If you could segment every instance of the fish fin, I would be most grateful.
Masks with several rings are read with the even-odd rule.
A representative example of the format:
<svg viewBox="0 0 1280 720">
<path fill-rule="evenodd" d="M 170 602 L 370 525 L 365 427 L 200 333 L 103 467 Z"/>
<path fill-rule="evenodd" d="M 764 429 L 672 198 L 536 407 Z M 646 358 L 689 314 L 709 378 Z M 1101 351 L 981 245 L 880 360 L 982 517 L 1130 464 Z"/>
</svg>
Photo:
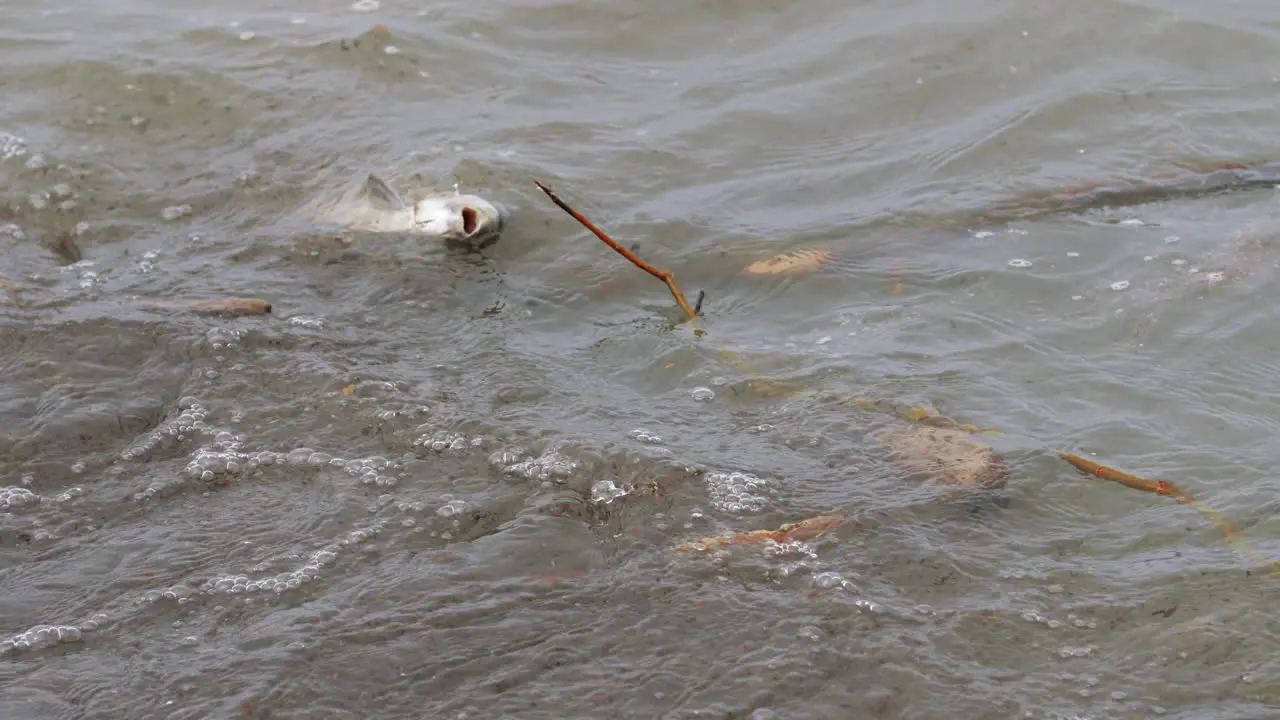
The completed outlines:
<svg viewBox="0 0 1280 720">
<path fill-rule="evenodd" d="M 392 211 L 402 211 L 407 207 L 399 194 L 377 175 L 370 173 L 366 179 L 363 189 L 370 199 Z"/>
</svg>

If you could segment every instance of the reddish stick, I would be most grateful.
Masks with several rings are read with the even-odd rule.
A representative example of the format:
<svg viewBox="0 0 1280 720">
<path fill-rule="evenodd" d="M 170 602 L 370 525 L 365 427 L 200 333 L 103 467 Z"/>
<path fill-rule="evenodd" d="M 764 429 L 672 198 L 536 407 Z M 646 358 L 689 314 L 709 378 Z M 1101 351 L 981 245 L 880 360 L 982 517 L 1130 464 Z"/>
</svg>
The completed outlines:
<svg viewBox="0 0 1280 720">
<path fill-rule="evenodd" d="M 695 317 L 698 312 L 690 304 L 676 283 L 673 274 L 666 270 L 657 269 L 618 243 L 593 223 L 562 200 L 547 186 L 535 179 L 534 183 L 559 207 L 570 215 L 602 241 L 637 267 L 662 281 L 667 286 L 676 302 L 690 318 Z"/>
</svg>

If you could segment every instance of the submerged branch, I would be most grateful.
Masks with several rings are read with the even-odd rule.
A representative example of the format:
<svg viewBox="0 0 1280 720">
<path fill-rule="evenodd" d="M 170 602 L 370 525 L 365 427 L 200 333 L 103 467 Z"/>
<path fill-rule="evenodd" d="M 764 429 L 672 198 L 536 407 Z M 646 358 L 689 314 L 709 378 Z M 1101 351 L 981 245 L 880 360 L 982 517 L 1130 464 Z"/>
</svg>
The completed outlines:
<svg viewBox="0 0 1280 720">
<path fill-rule="evenodd" d="M 657 269 L 618 243 L 584 216 L 575 210 L 557 196 L 552 189 L 535 179 L 534 183 L 559 207 L 570 215 L 602 241 L 637 267 L 660 280 L 666 285 L 677 303 L 689 318 L 696 317 L 700 310 L 704 294 L 700 293 L 697 308 L 690 304 L 676 283 L 673 275 L 670 271 Z"/>
</svg>

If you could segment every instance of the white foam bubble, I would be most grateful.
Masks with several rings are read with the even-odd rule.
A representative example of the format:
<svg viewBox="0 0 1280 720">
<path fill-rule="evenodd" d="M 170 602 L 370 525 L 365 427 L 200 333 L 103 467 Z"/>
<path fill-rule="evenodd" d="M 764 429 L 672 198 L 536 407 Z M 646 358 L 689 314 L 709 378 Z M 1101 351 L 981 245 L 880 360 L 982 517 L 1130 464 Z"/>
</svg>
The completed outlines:
<svg viewBox="0 0 1280 720">
<path fill-rule="evenodd" d="M 704 476 L 711 505 L 719 511 L 729 513 L 758 512 L 764 510 L 767 505 L 768 495 L 773 491 L 769 482 L 753 474 L 741 472 L 712 472 Z"/>
<path fill-rule="evenodd" d="M 0 488 L 0 510 L 12 510 L 35 505 L 42 503 L 42 497 L 23 487 L 9 486 Z"/>
<path fill-rule="evenodd" d="M 824 589 L 833 589 L 837 588 L 853 590 L 853 584 L 837 573 L 828 571 L 815 574 L 811 579 L 811 583 L 815 588 Z"/>
<path fill-rule="evenodd" d="M 453 517 L 463 514 L 468 508 L 467 503 L 461 500 L 454 499 L 449 501 L 441 507 L 437 509 L 436 514 L 441 517 Z"/>
<path fill-rule="evenodd" d="M 558 449 L 551 449 L 534 458 L 520 451 L 506 450 L 493 453 L 490 457 L 490 463 L 505 474 L 541 482 L 553 481 L 562 484 L 578 466 L 576 462 L 563 455 Z"/>
<path fill-rule="evenodd" d="M 639 442 L 651 445 L 661 445 L 665 442 L 662 437 L 656 434 L 643 429 L 635 429 L 628 434 Z"/>
<path fill-rule="evenodd" d="M 160 216 L 167 221 L 174 221 L 190 215 L 193 211 L 192 206 L 184 204 L 180 205 L 170 206 L 163 209 Z"/>
<path fill-rule="evenodd" d="M 629 490 L 618 487 L 612 480 L 601 480 L 593 485 L 591 493 L 591 500 L 596 503 L 603 504 L 608 504 L 619 498 L 624 497 L 629 493 Z"/>
<path fill-rule="evenodd" d="M 431 450 L 438 453 L 455 452 L 464 451 L 471 448 L 482 448 L 486 443 L 486 439 L 480 436 L 470 437 L 462 433 L 443 430 L 434 430 L 425 424 L 418 427 L 416 431 L 422 434 L 413 441 L 413 446 Z"/>
<path fill-rule="evenodd" d="M 292 316 L 287 321 L 289 325 L 309 329 L 321 329 L 324 325 L 324 321 L 319 318 L 304 316 Z"/>
<path fill-rule="evenodd" d="M 0 131 L 0 160 L 7 160 L 25 155 L 27 151 L 27 144 L 25 139 L 10 133 Z"/>
<path fill-rule="evenodd" d="M 381 533 L 386 527 L 385 521 L 377 521 L 366 527 L 350 531 L 337 541 L 311 553 L 301 566 L 289 571 L 252 579 L 246 574 L 223 574 L 208 579 L 199 587 L 199 592 L 208 595 L 232 595 L 271 592 L 278 594 L 294 589 L 314 580 L 322 574 L 323 569 L 335 562 L 341 553 L 365 542 Z M 195 591 L 183 586 L 176 586 L 157 593 L 153 592 L 143 597 L 144 601 L 155 602 L 167 600 L 183 604 L 186 599 L 194 596 Z"/>
</svg>

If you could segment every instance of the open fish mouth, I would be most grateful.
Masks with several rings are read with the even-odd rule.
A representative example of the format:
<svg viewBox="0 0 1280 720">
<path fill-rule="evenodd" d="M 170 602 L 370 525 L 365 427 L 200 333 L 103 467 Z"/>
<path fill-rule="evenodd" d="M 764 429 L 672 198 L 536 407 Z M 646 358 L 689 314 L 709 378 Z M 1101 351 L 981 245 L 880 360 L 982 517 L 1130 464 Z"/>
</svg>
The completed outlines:
<svg viewBox="0 0 1280 720">
<path fill-rule="evenodd" d="M 441 195 L 425 197 L 414 204 L 414 230 L 420 233 L 437 235 L 449 242 L 478 246 L 486 245 L 496 240 L 505 226 L 505 214 L 501 208 L 482 198 L 464 195 L 458 196 Z"/>
<path fill-rule="evenodd" d="M 463 225 L 463 231 L 464 235 L 469 236 L 475 232 L 479 225 L 479 212 L 475 209 L 469 206 L 462 209 L 461 214 Z"/>
</svg>

